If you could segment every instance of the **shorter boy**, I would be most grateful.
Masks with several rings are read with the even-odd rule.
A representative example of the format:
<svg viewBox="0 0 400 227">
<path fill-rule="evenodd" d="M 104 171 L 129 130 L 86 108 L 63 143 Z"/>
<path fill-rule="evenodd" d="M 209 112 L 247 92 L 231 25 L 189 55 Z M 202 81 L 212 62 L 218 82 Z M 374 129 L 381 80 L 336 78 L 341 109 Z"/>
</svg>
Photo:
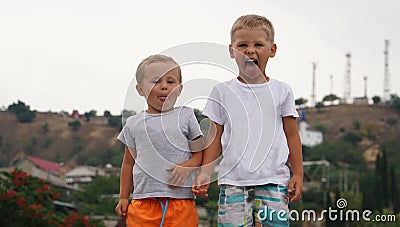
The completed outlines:
<svg viewBox="0 0 400 227">
<path fill-rule="evenodd" d="M 147 110 L 136 115 L 129 117 L 118 138 L 126 146 L 121 168 L 120 185 L 120 200 L 115 210 L 118 215 L 126 218 L 127 226 L 181 226 L 198 226 L 198 216 L 190 186 L 193 179 L 190 175 L 192 170 L 201 165 L 203 144 L 201 131 L 192 109 L 187 107 L 174 107 L 177 97 L 181 94 L 182 86 L 181 71 L 179 65 L 170 57 L 162 55 L 152 55 L 141 62 L 137 68 L 136 77 L 137 83 L 136 88 L 140 96 L 145 97 L 148 106 Z M 133 199 L 128 207 L 128 199 L 134 184 Z"/>
</svg>

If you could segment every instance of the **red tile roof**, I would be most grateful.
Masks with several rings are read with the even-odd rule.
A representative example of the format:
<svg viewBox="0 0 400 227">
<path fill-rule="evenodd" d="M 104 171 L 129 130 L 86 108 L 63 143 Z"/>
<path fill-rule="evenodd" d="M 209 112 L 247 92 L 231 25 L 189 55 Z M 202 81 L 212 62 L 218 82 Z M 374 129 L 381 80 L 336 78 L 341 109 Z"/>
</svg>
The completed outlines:
<svg viewBox="0 0 400 227">
<path fill-rule="evenodd" d="M 58 163 L 42 159 L 33 157 L 31 156 L 27 156 L 28 159 L 36 165 L 42 169 L 46 171 L 51 172 L 55 174 L 59 174 L 60 167 L 60 163 Z M 66 165 L 65 166 L 65 173 L 69 171 L 70 169 L 70 167 Z"/>
</svg>

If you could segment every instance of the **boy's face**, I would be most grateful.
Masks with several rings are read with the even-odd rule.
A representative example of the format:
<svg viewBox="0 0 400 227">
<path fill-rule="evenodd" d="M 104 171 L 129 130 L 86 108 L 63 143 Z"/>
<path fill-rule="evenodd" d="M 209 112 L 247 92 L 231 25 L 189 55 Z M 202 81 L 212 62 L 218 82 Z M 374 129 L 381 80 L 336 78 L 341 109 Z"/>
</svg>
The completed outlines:
<svg viewBox="0 0 400 227">
<path fill-rule="evenodd" d="M 240 80 L 245 83 L 253 84 L 264 83 L 267 78 L 265 72 L 266 66 L 269 58 L 275 57 L 276 49 L 276 45 L 270 42 L 267 35 L 262 29 L 240 29 L 235 32 L 232 37 L 232 42 L 229 46 L 229 49 L 231 58 L 234 58 L 239 68 L 239 72 Z"/>
<path fill-rule="evenodd" d="M 157 62 L 146 66 L 144 72 L 144 76 L 141 83 L 136 85 L 136 88 L 139 94 L 140 95 L 145 97 L 148 105 L 148 109 L 147 112 L 151 114 L 156 114 L 169 111 L 173 109 L 175 103 L 177 98 L 180 94 L 182 89 L 182 85 L 180 81 L 179 71 L 176 64 L 172 63 L 164 62 Z"/>
</svg>

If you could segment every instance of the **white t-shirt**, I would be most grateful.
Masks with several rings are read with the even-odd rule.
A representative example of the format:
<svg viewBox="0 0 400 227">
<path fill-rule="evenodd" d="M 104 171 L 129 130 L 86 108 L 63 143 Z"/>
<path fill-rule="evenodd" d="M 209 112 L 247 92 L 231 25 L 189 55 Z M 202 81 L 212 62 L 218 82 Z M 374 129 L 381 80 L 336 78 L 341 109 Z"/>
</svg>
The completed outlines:
<svg viewBox="0 0 400 227">
<path fill-rule="evenodd" d="M 244 84 L 236 78 L 231 80 L 217 85 L 213 88 L 203 113 L 213 121 L 223 126 L 224 130 L 221 140 L 222 145 L 223 157 L 220 163 L 218 174 L 219 184 L 226 184 L 240 186 L 261 185 L 269 183 L 273 183 L 281 185 L 288 185 L 290 180 L 290 172 L 287 164 L 289 150 L 283 128 L 282 117 L 290 116 L 299 117 L 296 110 L 292 91 L 289 85 L 274 79 L 262 84 Z"/>
</svg>

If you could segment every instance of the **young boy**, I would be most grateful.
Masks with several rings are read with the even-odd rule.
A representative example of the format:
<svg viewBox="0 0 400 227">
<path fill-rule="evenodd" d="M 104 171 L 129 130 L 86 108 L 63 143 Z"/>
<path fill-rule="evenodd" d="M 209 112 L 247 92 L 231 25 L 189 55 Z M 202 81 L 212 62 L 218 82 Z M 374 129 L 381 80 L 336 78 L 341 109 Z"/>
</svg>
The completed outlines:
<svg viewBox="0 0 400 227">
<path fill-rule="evenodd" d="M 191 172 L 194 168 L 201 165 L 203 144 L 201 131 L 192 109 L 185 107 L 174 107 L 177 98 L 180 94 L 182 89 L 181 79 L 181 71 L 179 65 L 170 57 L 162 55 L 152 55 L 141 62 L 137 69 L 136 76 L 137 84 L 136 88 L 140 96 L 145 97 L 148 107 L 146 111 L 128 118 L 126 124 L 117 138 L 126 145 L 124 157 L 122 163 L 120 181 L 120 200 L 115 210 L 118 215 L 126 218 L 127 226 L 176 226 L 198 226 L 198 216 L 190 186 L 193 179 L 189 180 Z M 133 186 L 134 186 L 133 199 L 128 207 L 128 200 Z"/>
<path fill-rule="evenodd" d="M 207 191 L 215 162 L 222 151 L 222 158 L 218 168 L 218 179 L 220 187 L 218 220 L 219 226 L 289 226 L 288 202 L 298 200 L 302 192 L 302 181 L 303 173 L 301 144 L 296 125 L 297 113 L 291 88 L 286 84 L 267 76 L 266 69 L 268 59 L 274 57 L 277 49 L 274 39 L 274 30 L 270 21 L 266 17 L 255 15 L 245 15 L 237 19 L 231 30 L 231 43 L 229 47 L 230 57 L 235 59 L 239 69 L 238 77 L 214 87 L 203 112 L 212 122 L 207 138 L 206 147 L 204 151 L 201 170 L 194 183 L 192 189 L 195 195 L 207 197 Z M 293 175 L 290 181 L 290 169 Z"/>
</svg>

